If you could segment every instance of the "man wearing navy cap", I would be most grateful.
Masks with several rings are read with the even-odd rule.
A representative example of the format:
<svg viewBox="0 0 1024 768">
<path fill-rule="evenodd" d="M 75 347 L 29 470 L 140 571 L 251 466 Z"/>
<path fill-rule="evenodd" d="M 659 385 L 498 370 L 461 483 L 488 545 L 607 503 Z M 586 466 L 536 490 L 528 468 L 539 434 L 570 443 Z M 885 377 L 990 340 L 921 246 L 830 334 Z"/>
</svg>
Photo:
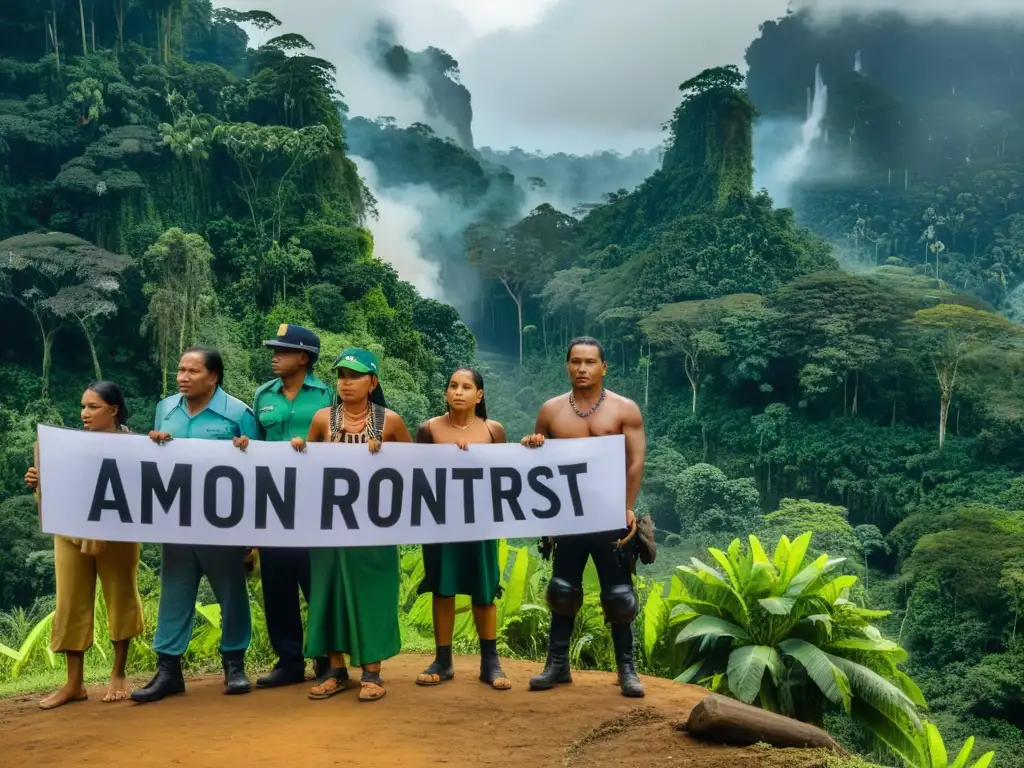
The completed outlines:
<svg viewBox="0 0 1024 768">
<path fill-rule="evenodd" d="M 296 437 L 306 439 L 313 416 L 320 410 L 332 404 L 333 391 L 313 375 L 312 370 L 320 352 L 320 340 L 313 331 L 298 325 L 281 324 L 275 339 L 264 341 L 263 345 L 273 349 L 271 368 L 276 377 L 259 388 L 255 395 L 253 406 L 262 439 L 269 441 L 289 441 Z M 310 562 L 308 549 L 292 547 L 260 547 L 259 554 L 265 613 L 270 641 L 279 659 L 273 671 L 256 681 L 257 687 L 273 687 L 305 681 L 305 661 L 303 653 L 303 631 L 298 593 L 300 588 L 308 604 L 310 592 Z M 327 659 L 316 659 L 316 675 L 320 675 L 327 667 Z M 244 449 L 246 441 L 239 439 L 235 443 Z"/>
</svg>

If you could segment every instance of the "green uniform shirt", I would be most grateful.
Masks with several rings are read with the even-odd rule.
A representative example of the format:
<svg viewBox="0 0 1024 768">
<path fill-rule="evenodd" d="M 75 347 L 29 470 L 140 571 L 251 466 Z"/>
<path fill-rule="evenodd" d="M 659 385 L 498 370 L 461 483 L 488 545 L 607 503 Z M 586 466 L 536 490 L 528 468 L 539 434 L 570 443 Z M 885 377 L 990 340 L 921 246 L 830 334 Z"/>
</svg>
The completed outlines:
<svg viewBox="0 0 1024 768">
<path fill-rule="evenodd" d="M 161 400 L 157 407 L 154 422 L 154 430 L 170 433 L 174 438 L 229 439 L 245 435 L 252 439 L 259 439 L 259 431 L 252 411 L 241 401 L 229 395 L 218 386 L 205 409 L 194 416 L 190 416 L 185 399 L 180 393 Z"/>
<path fill-rule="evenodd" d="M 307 374 L 300 389 L 293 400 L 289 400 L 284 393 L 282 380 L 277 378 L 261 386 L 255 394 L 253 408 L 263 439 L 267 441 L 288 441 L 295 437 L 306 439 L 312 421 L 317 411 L 332 404 L 333 394 L 332 390 L 311 374 Z"/>
</svg>

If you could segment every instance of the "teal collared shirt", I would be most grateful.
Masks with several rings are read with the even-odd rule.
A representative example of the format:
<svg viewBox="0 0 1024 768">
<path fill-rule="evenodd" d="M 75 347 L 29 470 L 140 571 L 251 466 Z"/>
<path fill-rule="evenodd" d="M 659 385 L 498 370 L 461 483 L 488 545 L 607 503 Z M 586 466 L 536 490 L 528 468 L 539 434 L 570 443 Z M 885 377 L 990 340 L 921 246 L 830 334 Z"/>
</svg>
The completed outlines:
<svg viewBox="0 0 1024 768">
<path fill-rule="evenodd" d="M 306 438 L 312 421 L 317 411 L 332 404 L 333 396 L 332 390 L 313 375 L 307 374 L 300 389 L 293 400 L 289 400 L 284 393 L 282 380 L 277 378 L 261 386 L 255 394 L 253 407 L 263 438 L 268 441 L 286 441 L 296 437 Z"/>
<path fill-rule="evenodd" d="M 169 396 L 158 404 L 155 416 L 155 430 L 171 433 L 171 437 L 226 440 L 245 435 L 252 439 L 260 439 L 259 429 L 253 413 L 245 403 L 229 395 L 218 386 L 205 409 L 194 416 L 190 416 L 185 399 L 181 394 Z"/>
</svg>

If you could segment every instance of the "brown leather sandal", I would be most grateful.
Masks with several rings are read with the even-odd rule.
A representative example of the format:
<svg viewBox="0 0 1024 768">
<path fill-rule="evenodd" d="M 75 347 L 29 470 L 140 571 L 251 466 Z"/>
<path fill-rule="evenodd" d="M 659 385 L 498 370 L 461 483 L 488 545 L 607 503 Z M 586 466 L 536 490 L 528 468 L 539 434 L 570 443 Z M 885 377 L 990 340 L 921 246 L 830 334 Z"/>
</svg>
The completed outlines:
<svg viewBox="0 0 1024 768">
<path fill-rule="evenodd" d="M 386 695 L 386 690 L 378 673 L 364 673 L 360 685 L 359 701 L 364 702 L 378 701 Z"/>
<path fill-rule="evenodd" d="M 318 683 L 311 688 L 308 698 L 316 700 L 320 700 L 329 698 L 348 689 L 350 682 L 347 669 L 343 668 L 336 668 L 328 671 Z"/>
</svg>

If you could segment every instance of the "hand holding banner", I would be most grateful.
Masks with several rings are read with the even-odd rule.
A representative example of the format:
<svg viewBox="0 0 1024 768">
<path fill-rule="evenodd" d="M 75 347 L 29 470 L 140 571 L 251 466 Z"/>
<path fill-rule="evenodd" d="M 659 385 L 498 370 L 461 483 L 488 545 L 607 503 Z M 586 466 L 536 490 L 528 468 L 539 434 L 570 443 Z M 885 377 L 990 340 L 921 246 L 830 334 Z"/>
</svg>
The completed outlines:
<svg viewBox="0 0 1024 768">
<path fill-rule="evenodd" d="M 481 444 L 462 450 L 453 445 L 388 443 L 374 456 L 362 445 L 312 443 L 300 454 L 285 442 L 250 442 L 245 453 L 225 441 L 176 439 L 159 446 L 143 435 L 115 435 L 39 425 L 40 476 L 47 481 L 42 500 L 43 532 L 96 540 L 249 546 L 348 547 L 526 538 L 621 530 L 625 522 L 625 443 L 622 435 L 545 442 L 542 448 L 528 449 L 515 444 Z"/>
</svg>

